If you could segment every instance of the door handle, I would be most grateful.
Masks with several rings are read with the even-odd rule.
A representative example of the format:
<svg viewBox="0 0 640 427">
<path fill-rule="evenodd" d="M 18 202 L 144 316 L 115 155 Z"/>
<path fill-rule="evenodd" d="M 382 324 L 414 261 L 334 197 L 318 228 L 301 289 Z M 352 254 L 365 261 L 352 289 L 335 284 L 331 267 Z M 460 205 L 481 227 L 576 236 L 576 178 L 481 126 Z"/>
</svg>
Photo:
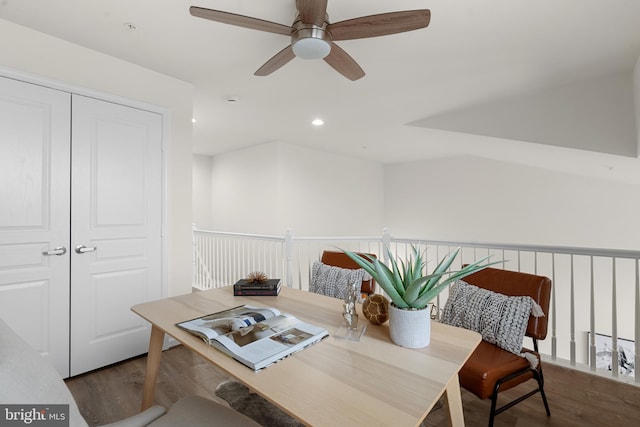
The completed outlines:
<svg viewBox="0 0 640 427">
<path fill-rule="evenodd" d="M 65 247 L 59 246 L 51 250 L 42 252 L 42 255 L 47 256 L 51 256 L 55 255 L 57 256 L 61 256 L 65 254 L 67 250 Z"/>
<path fill-rule="evenodd" d="M 78 245 L 77 247 L 76 245 L 75 251 L 76 253 L 81 254 L 89 252 L 93 252 L 97 250 L 97 246 L 91 247 L 87 247 L 84 245 Z"/>
</svg>

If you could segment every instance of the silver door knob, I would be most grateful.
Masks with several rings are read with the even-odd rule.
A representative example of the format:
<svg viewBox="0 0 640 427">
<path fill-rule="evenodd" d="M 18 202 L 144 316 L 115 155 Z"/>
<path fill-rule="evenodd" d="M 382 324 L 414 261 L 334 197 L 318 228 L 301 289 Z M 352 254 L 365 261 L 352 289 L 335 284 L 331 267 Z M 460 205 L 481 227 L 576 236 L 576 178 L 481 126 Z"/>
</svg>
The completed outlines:
<svg viewBox="0 0 640 427">
<path fill-rule="evenodd" d="M 81 254 L 89 252 L 93 252 L 97 250 L 97 246 L 91 247 L 87 247 L 84 245 L 78 245 L 77 247 L 76 245 L 75 251 L 76 253 Z"/>
<path fill-rule="evenodd" d="M 65 247 L 59 246 L 51 250 L 42 252 L 42 255 L 49 256 L 54 256 L 52 255 L 60 256 L 64 255 L 66 252 L 67 251 Z"/>
</svg>

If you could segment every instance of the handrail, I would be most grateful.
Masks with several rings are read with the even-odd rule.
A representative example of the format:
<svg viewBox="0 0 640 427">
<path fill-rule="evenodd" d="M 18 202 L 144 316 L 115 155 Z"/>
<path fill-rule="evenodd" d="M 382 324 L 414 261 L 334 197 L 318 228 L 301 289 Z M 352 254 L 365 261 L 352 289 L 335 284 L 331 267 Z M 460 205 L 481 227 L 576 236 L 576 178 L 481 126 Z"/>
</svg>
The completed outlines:
<svg viewBox="0 0 640 427">
<path fill-rule="evenodd" d="M 531 252 L 581 255 L 586 256 L 595 256 L 632 259 L 640 258 L 640 251 L 599 248 L 593 248 L 562 246 L 534 245 L 521 245 L 501 243 L 466 242 L 427 240 L 419 240 L 425 241 L 431 244 L 458 246 L 476 248 L 485 248 L 503 250 Z M 415 239 L 402 239 L 394 238 L 395 241 L 405 241 L 409 242 Z"/>
<path fill-rule="evenodd" d="M 233 232 L 216 231 L 208 230 L 201 230 L 194 227 L 194 230 L 201 234 L 220 235 L 249 238 L 256 239 L 270 240 L 279 241 L 284 241 L 284 238 L 282 236 L 272 235 L 256 234 Z"/>
</svg>

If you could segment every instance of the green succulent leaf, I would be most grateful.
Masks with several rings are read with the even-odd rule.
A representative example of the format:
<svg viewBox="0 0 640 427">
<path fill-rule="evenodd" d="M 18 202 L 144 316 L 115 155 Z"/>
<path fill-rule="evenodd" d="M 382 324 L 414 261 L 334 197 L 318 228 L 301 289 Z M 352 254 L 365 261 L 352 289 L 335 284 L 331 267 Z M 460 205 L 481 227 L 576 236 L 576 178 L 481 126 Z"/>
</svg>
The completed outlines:
<svg viewBox="0 0 640 427">
<path fill-rule="evenodd" d="M 405 260 L 398 257 L 394 257 L 390 250 L 386 248 L 389 259 L 390 268 L 377 258 L 369 260 L 360 255 L 350 251 L 342 251 L 372 276 L 398 308 L 424 308 L 441 292 L 453 282 L 492 265 L 501 263 L 504 261 L 487 262 L 490 257 L 488 256 L 465 266 L 457 271 L 449 271 L 461 248 L 457 248 L 442 259 L 431 274 L 425 274 L 425 254 L 412 244 L 412 254 Z"/>
<path fill-rule="evenodd" d="M 438 283 L 418 298 L 412 303 L 418 306 L 425 306 L 430 302 L 440 293 L 452 283 L 489 266 L 502 263 L 502 261 L 487 263 L 485 262 L 491 257 L 487 256 L 471 264 L 465 266 L 461 270 L 447 273 L 449 275 L 444 280 Z"/>
<path fill-rule="evenodd" d="M 460 247 L 458 247 L 446 257 L 443 258 L 437 266 L 435 270 L 434 269 L 434 274 L 442 274 L 448 270 L 460 251 Z M 436 286 L 438 282 L 442 276 L 435 278 L 430 280 L 427 285 L 427 289 L 430 289 Z"/>
<path fill-rule="evenodd" d="M 369 260 L 351 251 L 347 251 L 342 249 L 339 249 L 344 253 L 361 267 L 374 278 L 376 277 L 375 267 L 373 263 Z"/>
<path fill-rule="evenodd" d="M 391 252 L 387 248 L 387 251 L 392 268 L 393 280 L 393 285 L 396 290 L 400 295 L 404 295 L 406 290 L 404 285 L 402 276 L 400 272 L 405 270 L 405 265 L 403 260 L 400 260 L 400 269 L 398 266 L 396 259 L 392 256 Z"/>
<path fill-rule="evenodd" d="M 402 294 L 397 288 L 399 287 L 389 269 L 384 264 L 377 260 L 374 260 L 377 276 L 374 276 L 377 282 L 385 291 L 398 308 L 408 308 L 409 306 L 406 302 L 403 295 L 404 293 L 404 289 L 402 289 Z"/>
<path fill-rule="evenodd" d="M 405 301 L 413 307 L 419 307 L 414 305 L 424 292 L 425 288 L 425 284 L 432 280 L 436 280 L 442 277 L 442 274 L 431 274 L 416 278 L 410 283 L 405 294 Z"/>
</svg>

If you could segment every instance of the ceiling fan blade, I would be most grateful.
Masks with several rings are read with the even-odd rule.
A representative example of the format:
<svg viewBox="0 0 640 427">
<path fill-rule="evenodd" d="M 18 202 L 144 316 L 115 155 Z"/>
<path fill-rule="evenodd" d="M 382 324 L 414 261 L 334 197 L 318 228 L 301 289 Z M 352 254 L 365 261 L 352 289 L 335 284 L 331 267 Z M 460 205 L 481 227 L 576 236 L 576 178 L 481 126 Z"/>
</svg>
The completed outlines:
<svg viewBox="0 0 640 427">
<path fill-rule="evenodd" d="M 269 75 L 277 70 L 295 58 L 291 45 L 289 45 L 271 58 L 254 73 L 255 76 L 265 76 Z"/>
<path fill-rule="evenodd" d="M 324 61 L 345 77 L 353 81 L 357 80 L 363 77 L 365 73 L 355 60 L 341 48 L 334 43 L 331 43 L 331 50 L 328 56 L 324 58 Z"/>
<path fill-rule="evenodd" d="M 191 15 L 197 17 L 223 23 L 252 29 L 289 36 L 292 32 L 291 27 L 273 22 L 227 12 L 191 6 L 189 10 Z"/>
<path fill-rule="evenodd" d="M 427 27 L 430 21 L 430 10 L 426 9 L 415 10 L 385 13 L 361 17 L 329 24 L 328 29 L 333 41 L 374 37 L 387 35 L 409 31 Z"/>
<path fill-rule="evenodd" d="M 323 24 L 325 19 L 327 7 L 327 0 L 296 0 L 296 4 L 302 23 L 313 24 L 321 27 Z"/>
</svg>

